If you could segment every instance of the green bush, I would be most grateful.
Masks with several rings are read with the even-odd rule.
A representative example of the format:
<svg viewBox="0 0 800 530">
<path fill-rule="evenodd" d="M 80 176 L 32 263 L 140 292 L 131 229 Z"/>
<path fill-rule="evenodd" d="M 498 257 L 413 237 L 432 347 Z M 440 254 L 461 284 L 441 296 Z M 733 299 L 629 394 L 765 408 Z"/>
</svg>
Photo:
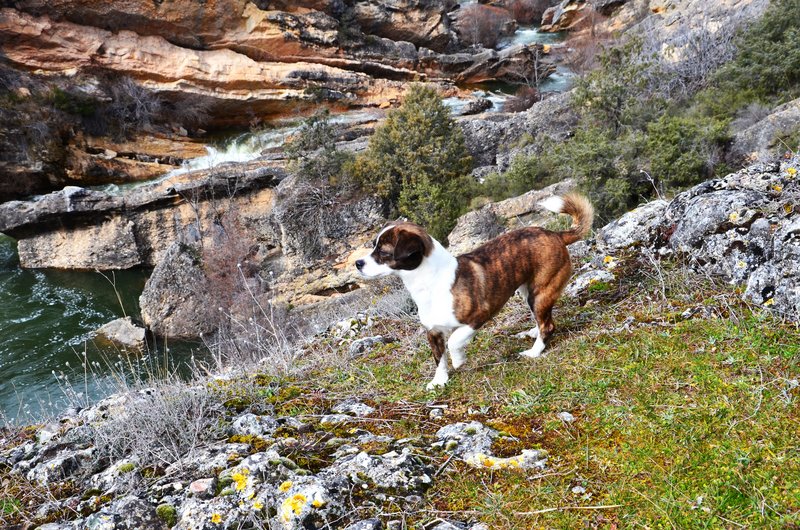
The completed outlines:
<svg viewBox="0 0 800 530">
<path fill-rule="evenodd" d="M 800 0 L 773 0 L 763 16 L 739 37 L 739 55 L 715 74 L 715 83 L 725 92 L 731 94 L 744 89 L 753 97 L 781 102 L 796 98 L 800 93 L 800 31 L 797 24 L 800 19 Z"/>
<path fill-rule="evenodd" d="M 666 189 L 675 190 L 683 188 L 712 177 L 721 161 L 721 152 L 729 138 L 727 133 L 728 123 L 704 117 L 664 115 L 647 127 L 647 150 L 651 172 Z"/>
<path fill-rule="evenodd" d="M 365 152 L 358 156 L 350 168 L 357 181 L 364 187 L 382 196 L 399 214 L 425 226 L 438 239 L 444 238 L 468 204 L 476 186 L 469 175 L 471 168 L 471 158 L 466 148 L 462 132 L 434 89 L 419 84 L 411 87 L 401 107 L 389 114 L 386 120 L 374 133 Z"/>
<path fill-rule="evenodd" d="M 518 156 L 514 158 L 508 170 L 503 173 L 493 173 L 487 176 L 482 186 L 482 194 L 488 196 L 497 201 L 523 194 L 531 190 L 540 189 L 555 182 L 555 173 L 550 163 L 552 158 L 545 155 L 532 155 L 530 156 Z"/>
</svg>

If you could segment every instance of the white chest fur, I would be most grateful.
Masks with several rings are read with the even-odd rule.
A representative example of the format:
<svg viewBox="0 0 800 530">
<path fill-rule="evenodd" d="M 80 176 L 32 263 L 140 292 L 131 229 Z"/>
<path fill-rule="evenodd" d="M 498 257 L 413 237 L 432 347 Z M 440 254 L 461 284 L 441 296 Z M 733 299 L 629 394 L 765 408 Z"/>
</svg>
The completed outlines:
<svg viewBox="0 0 800 530">
<path fill-rule="evenodd" d="M 399 271 L 400 276 L 418 308 L 420 321 L 428 329 L 437 329 L 448 330 L 462 325 L 455 317 L 451 289 L 455 280 L 457 265 L 457 260 L 441 246 L 439 242 L 434 240 L 434 250 L 417 268 L 411 271 Z"/>
</svg>

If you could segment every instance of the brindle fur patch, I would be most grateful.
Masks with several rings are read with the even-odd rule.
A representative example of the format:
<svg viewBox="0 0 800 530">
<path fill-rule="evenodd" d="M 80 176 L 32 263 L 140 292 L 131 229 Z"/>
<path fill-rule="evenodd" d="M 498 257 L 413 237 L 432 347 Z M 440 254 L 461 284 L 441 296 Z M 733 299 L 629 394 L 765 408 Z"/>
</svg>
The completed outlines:
<svg viewBox="0 0 800 530">
<path fill-rule="evenodd" d="M 560 234 L 536 227 L 530 227 L 512 231 L 498 237 L 469 253 L 459 256 L 455 282 L 451 290 L 454 296 L 455 316 L 461 322 L 477 330 L 496 315 L 519 286 L 526 285 L 529 291 L 528 303 L 537 320 L 544 341 L 552 332 L 554 327 L 551 317 L 552 307 L 560 295 L 572 272 L 569 255 Z"/>
</svg>

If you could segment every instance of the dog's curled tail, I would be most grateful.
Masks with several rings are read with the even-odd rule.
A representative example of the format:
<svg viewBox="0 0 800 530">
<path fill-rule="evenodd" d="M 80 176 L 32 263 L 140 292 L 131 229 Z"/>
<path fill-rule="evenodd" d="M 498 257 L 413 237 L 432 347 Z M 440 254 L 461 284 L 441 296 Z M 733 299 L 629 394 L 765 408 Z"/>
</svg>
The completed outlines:
<svg viewBox="0 0 800 530">
<path fill-rule="evenodd" d="M 544 200 L 539 203 L 542 207 L 555 213 L 564 213 L 570 215 L 573 219 L 573 223 L 570 229 L 559 233 L 566 245 L 582 239 L 588 234 L 593 224 L 594 212 L 593 206 L 585 196 L 575 193 L 571 193 L 562 197 L 554 196 Z"/>
</svg>

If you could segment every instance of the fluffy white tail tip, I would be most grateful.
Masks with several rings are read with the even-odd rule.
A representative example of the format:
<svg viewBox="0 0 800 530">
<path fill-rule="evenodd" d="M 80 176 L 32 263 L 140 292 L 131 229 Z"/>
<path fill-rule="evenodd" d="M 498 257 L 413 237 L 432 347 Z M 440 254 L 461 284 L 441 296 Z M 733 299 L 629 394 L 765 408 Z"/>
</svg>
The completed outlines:
<svg viewBox="0 0 800 530">
<path fill-rule="evenodd" d="M 564 205 L 564 201 L 561 197 L 553 196 L 539 202 L 539 205 L 546 209 L 555 213 L 562 213 Z"/>
</svg>

